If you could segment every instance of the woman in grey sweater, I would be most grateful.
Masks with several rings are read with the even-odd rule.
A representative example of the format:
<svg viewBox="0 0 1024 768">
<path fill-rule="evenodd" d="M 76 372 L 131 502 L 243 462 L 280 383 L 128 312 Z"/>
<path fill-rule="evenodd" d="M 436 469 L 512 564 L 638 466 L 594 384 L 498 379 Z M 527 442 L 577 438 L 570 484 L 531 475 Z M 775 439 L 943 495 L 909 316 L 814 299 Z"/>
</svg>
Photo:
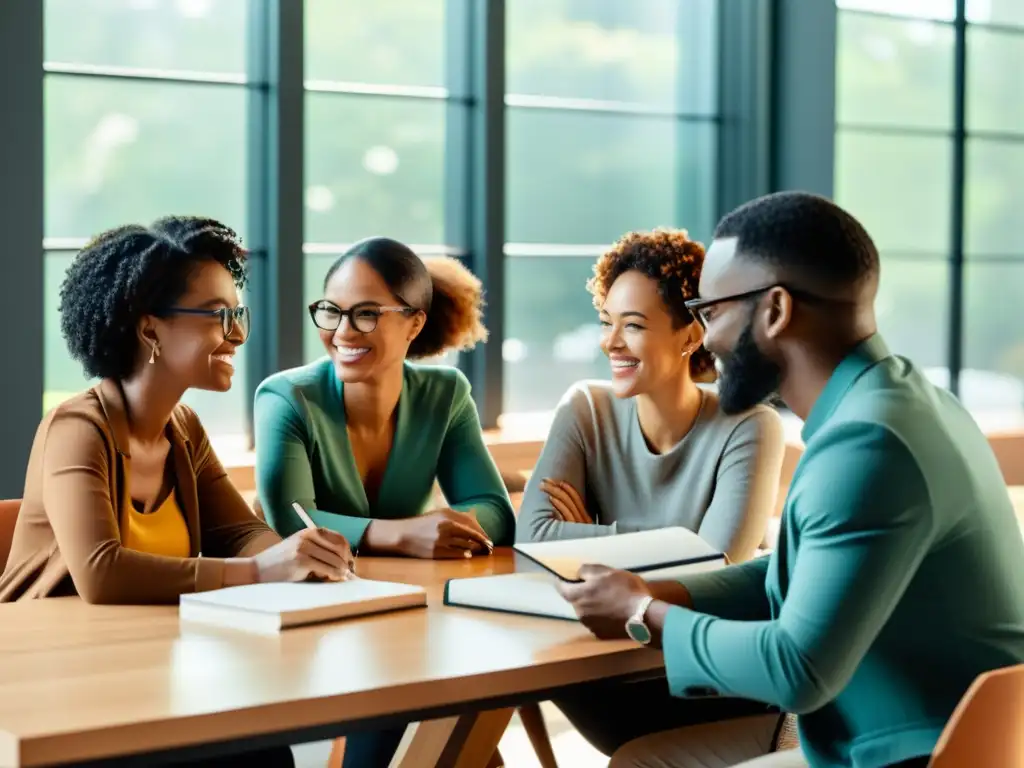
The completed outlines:
<svg viewBox="0 0 1024 768">
<path fill-rule="evenodd" d="M 704 250 L 683 231 L 657 230 L 651 233 L 629 233 L 598 261 L 589 285 L 602 327 L 601 348 L 611 361 L 611 382 L 583 382 L 573 385 L 559 404 L 548 438 L 525 492 L 517 523 L 517 539 L 532 541 L 589 537 L 675 526 L 687 527 L 738 563 L 751 558 L 761 542 L 776 499 L 784 447 L 783 429 L 778 413 L 766 406 L 729 416 L 720 410 L 717 396 L 696 383 L 714 377 L 713 359 L 702 345 L 702 329 L 685 308 L 684 301 L 696 297 Z"/>
<path fill-rule="evenodd" d="M 760 543 L 775 504 L 784 449 L 783 427 L 779 415 L 766 405 L 738 414 L 723 414 L 716 395 L 696 383 L 714 379 L 714 361 L 702 345 L 702 330 L 683 304 L 696 297 L 705 250 L 683 230 L 627 234 L 598 260 L 588 285 L 602 325 L 601 347 L 611 362 L 611 382 L 582 382 L 571 387 L 559 405 L 546 443 L 526 490 L 516 526 L 518 540 L 571 539 L 677 526 L 693 530 L 735 562 L 751 559 Z M 758 703 L 733 699 L 672 699 L 663 680 L 624 685 L 603 683 L 570 690 L 555 701 L 587 740 L 606 755 L 640 735 L 688 724 L 756 715 L 778 719 L 779 714 Z"/>
</svg>

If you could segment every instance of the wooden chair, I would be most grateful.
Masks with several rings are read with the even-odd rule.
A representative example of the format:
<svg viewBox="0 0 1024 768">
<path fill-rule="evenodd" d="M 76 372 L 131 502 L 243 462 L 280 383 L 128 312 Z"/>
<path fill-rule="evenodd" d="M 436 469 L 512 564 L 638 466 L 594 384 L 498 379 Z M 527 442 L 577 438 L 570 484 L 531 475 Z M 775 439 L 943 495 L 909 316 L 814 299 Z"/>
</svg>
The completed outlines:
<svg viewBox="0 0 1024 768">
<path fill-rule="evenodd" d="M 1 500 L 0 505 L 0 572 L 2 572 L 9 556 L 15 525 L 21 504 L 21 500 Z"/>
<path fill-rule="evenodd" d="M 950 718 L 932 753 L 928 768 L 973 768 L 977 766 L 1024 766 L 1024 730 L 1020 727 L 1024 718 L 1024 663 L 981 674 L 966 692 Z"/>
</svg>

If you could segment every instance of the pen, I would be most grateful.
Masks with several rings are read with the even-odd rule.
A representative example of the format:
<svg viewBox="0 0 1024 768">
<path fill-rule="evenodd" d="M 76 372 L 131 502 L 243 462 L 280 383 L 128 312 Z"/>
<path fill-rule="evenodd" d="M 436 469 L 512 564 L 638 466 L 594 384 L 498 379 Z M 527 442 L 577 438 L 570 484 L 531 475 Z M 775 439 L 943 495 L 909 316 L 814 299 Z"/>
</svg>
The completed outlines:
<svg viewBox="0 0 1024 768">
<path fill-rule="evenodd" d="M 292 507 L 303 523 L 307 528 L 314 529 L 318 528 L 306 511 L 298 502 L 293 502 Z M 355 565 L 355 555 L 353 552 L 353 560 L 350 566 L 350 578 L 356 578 Z"/>
<path fill-rule="evenodd" d="M 309 516 L 302 506 L 297 502 L 293 502 L 292 507 L 299 517 L 300 519 L 307 528 L 314 529 L 318 527 Z"/>
</svg>

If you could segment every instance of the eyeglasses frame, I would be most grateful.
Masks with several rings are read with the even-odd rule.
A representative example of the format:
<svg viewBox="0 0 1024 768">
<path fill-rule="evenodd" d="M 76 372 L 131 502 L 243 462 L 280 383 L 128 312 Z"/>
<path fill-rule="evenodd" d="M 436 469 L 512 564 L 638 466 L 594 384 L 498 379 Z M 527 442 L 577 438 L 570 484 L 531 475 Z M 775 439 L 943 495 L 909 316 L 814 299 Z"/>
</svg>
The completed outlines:
<svg viewBox="0 0 1024 768">
<path fill-rule="evenodd" d="M 243 342 L 247 339 L 251 329 L 251 309 L 245 305 L 239 305 L 235 307 L 223 307 L 216 309 L 206 309 L 179 307 L 168 307 L 161 315 L 173 315 L 216 316 L 220 318 L 225 340 L 229 338 L 236 324 L 242 333 Z M 246 318 L 244 323 L 242 317 Z"/>
<path fill-rule="evenodd" d="M 358 333 L 367 334 L 374 332 L 379 322 L 380 314 L 376 318 L 372 329 L 364 331 L 356 326 L 354 313 L 361 309 L 371 308 L 379 313 L 398 313 L 408 317 L 412 316 L 423 310 L 408 306 L 384 306 L 371 302 L 359 302 L 346 310 L 331 301 L 323 298 L 313 302 L 307 307 L 311 320 L 318 329 L 328 332 L 336 331 L 341 325 L 345 318 L 348 318 L 350 327 Z M 332 328 L 322 327 L 316 320 L 316 312 L 318 307 L 323 304 L 327 304 L 335 308 L 338 312 L 338 324 Z"/>
<path fill-rule="evenodd" d="M 730 295 L 706 299 L 702 298 L 688 300 L 683 304 L 706 330 L 707 324 L 701 312 L 701 310 L 727 302 L 740 301 L 753 298 L 776 288 L 780 288 L 784 290 L 796 299 L 819 303 L 846 303 L 841 300 L 823 297 L 817 294 L 794 287 L 785 283 L 773 283 L 773 284 Z"/>
</svg>

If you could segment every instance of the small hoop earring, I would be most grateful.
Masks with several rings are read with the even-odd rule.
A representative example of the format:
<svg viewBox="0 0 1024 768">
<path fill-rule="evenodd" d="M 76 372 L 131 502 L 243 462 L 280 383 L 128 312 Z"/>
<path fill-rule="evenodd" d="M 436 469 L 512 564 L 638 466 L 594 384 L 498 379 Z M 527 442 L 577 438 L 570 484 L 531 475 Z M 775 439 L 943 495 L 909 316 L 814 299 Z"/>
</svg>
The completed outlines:
<svg viewBox="0 0 1024 768">
<path fill-rule="evenodd" d="M 159 347 L 158 343 L 154 342 L 151 349 L 151 355 L 149 359 L 149 364 L 155 364 L 156 359 L 159 355 Z"/>
</svg>

